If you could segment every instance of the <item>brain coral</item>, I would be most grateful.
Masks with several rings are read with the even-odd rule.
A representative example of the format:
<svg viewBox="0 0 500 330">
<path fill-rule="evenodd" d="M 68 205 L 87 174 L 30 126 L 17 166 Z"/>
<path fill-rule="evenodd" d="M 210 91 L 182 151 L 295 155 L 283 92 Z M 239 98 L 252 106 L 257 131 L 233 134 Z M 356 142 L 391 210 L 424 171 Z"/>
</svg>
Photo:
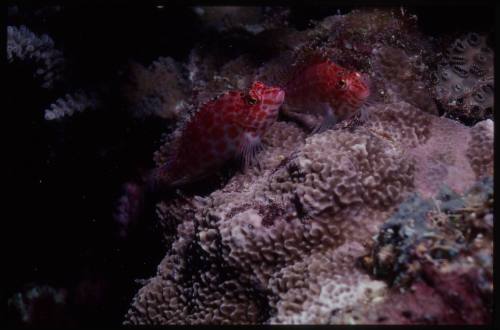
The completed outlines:
<svg viewBox="0 0 500 330">
<path fill-rule="evenodd" d="M 284 268 L 275 274 L 270 282 L 271 289 L 277 293 L 278 301 L 270 303 L 276 306 L 276 314 L 270 319 L 270 323 L 276 324 L 280 323 L 289 324 L 321 324 L 334 322 L 333 318 L 337 311 L 347 309 L 357 304 L 370 302 L 379 299 L 384 293 L 387 285 L 381 281 L 371 279 L 367 274 L 353 267 L 357 256 L 363 251 L 363 247 L 357 242 L 350 242 L 334 250 L 330 249 L 323 253 L 318 253 L 307 256 L 302 260 Z"/>
<path fill-rule="evenodd" d="M 375 208 L 384 208 L 398 201 L 405 186 L 411 186 L 413 179 L 413 169 L 395 146 L 388 141 L 367 132 L 360 130 L 355 133 L 343 131 L 329 131 L 324 134 L 313 136 L 307 139 L 303 148 L 295 155 L 295 159 L 288 166 L 275 174 L 270 184 L 270 188 L 279 194 L 292 195 L 307 214 L 313 216 L 325 211 L 337 212 L 345 206 L 362 203 Z"/>
<path fill-rule="evenodd" d="M 359 303 L 380 301 L 387 291 L 385 283 L 373 279 L 356 268 L 356 260 L 368 252 L 374 236 L 382 224 L 396 209 L 397 205 L 413 191 L 429 196 L 435 196 L 444 183 L 460 193 L 480 176 L 474 168 L 490 168 L 492 159 L 480 156 L 488 149 L 493 127 L 485 121 L 470 129 L 452 120 L 431 115 L 405 102 L 389 104 L 377 104 L 368 108 L 366 121 L 356 127 L 335 129 L 307 137 L 296 125 L 277 121 L 262 140 L 266 148 L 259 155 L 260 164 L 234 176 L 221 188 L 204 197 L 197 196 L 163 200 L 158 206 L 158 214 L 166 236 L 168 253 L 154 277 L 138 292 L 126 317 L 126 323 L 138 324 L 213 323 L 334 323 L 346 321 L 345 315 Z M 464 141 L 458 144 L 450 141 Z"/>
<path fill-rule="evenodd" d="M 492 173 L 493 147 L 492 141 L 493 126 L 491 121 L 484 121 L 471 128 L 449 119 L 435 116 L 425 113 L 405 102 L 399 102 L 389 105 L 379 104 L 369 108 L 367 112 L 368 116 L 365 126 L 380 136 L 388 138 L 395 143 L 400 145 L 406 156 L 410 158 L 415 167 L 415 178 L 414 182 L 416 190 L 424 196 L 429 197 L 437 193 L 440 186 L 445 184 L 461 194 L 481 176 L 481 171 L 485 171 L 485 174 Z"/>
</svg>

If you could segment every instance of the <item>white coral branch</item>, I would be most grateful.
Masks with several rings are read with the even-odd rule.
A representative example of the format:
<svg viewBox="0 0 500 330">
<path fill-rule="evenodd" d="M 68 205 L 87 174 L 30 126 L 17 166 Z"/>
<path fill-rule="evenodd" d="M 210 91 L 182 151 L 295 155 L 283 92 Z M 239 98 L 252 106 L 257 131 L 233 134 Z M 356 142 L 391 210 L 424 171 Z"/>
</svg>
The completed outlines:
<svg viewBox="0 0 500 330">
<path fill-rule="evenodd" d="M 81 112 L 87 109 L 96 109 L 99 105 L 99 101 L 95 95 L 90 94 L 83 92 L 79 91 L 72 94 L 67 94 L 63 97 L 58 99 L 54 103 L 50 105 L 50 108 L 45 110 L 45 119 L 50 120 L 59 119 L 66 116 L 72 116 L 76 112 Z"/>
<path fill-rule="evenodd" d="M 64 62 L 63 52 L 54 48 L 54 42 L 52 38 L 46 34 L 38 36 L 32 32 L 25 26 L 16 27 L 14 26 L 7 26 L 7 59 L 10 64 L 15 60 L 28 61 L 34 61 L 38 66 L 34 74 L 34 76 L 42 79 L 42 88 L 51 88 L 56 81 L 61 79 L 61 73 Z"/>
</svg>

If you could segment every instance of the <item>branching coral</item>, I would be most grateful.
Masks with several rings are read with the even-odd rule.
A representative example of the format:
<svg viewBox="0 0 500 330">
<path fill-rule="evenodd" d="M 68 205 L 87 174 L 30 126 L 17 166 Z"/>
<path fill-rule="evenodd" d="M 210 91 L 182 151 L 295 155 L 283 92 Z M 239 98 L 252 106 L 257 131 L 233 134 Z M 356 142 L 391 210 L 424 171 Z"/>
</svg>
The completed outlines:
<svg viewBox="0 0 500 330">
<path fill-rule="evenodd" d="M 187 82 L 183 68 L 171 58 L 165 57 L 161 57 L 146 68 L 140 64 L 136 63 L 131 64 L 129 70 L 129 81 L 123 86 L 124 94 L 128 101 L 131 110 L 134 115 L 138 117 L 143 117 L 153 115 L 172 120 L 177 120 L 186 109 L 188 100 L 187 86 Z"/>
<path fill-rule="evenodd" d="M 67 304 L 68 302 L 68 290 L 60 288 L 56 288 L 46 285 L 37 285 L 31 284 L 19 292 L 18 292 L 8 299 L 7 304 L 8 309 L 14 312 L 11 316 L 15 316 L 15 320 L 9 320 L 12 324 L 18 321 L 17 325 L 49 325 L 56 320 L 61 324 L 70 325 L 70 317 L 67 316 L 68 312 Z"/>
<path fill-rule="evenodd" d="M 7 59 L 10 64 L 17 60 L 32 63 L 35 67 L 34 77 L 41 80 L 41 86 L 44 88 L 52 88 L 55 83 L 61 80 L 64 67 L 64 58 L 62 52 L 54 48 L 54 41 L 49 36 L 45 34 L 38 36 L 32 32 L 25 26 L 16 27 L 14 26 L 7 26 Z"/>
<path fill-rule="evenodd" d="M 45 110 L 45 120 L 53 120 L 60 119 L 66 116 L 71 116 L 77 112 L 82 112 L 88 109 L 96 109 L 100 104 L 98 97 L 94 94 L 82 91 L 78 91 L 72 94 L 67 94 L 63 97 L 58 99 L 52 104 L 51 104 L 49 109 Z"/>
</svg>

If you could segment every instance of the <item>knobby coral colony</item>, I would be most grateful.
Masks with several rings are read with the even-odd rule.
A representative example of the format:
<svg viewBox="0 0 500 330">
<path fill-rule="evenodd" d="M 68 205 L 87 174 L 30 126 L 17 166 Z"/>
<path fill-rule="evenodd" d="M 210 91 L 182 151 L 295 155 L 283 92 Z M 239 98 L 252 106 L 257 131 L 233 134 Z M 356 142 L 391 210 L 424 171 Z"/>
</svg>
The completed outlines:
<svg viewBox="0 0 500 330">
<path fill-rule="evenodd" d="M 179 124 L 179 128 L 166 136 L 155 156 L 156 169 L 152 172 L 157 184 L 181 187 L 221 168 L 228 159 L 244 154 L 255 160 L 204 197 L 193 193 L 165 197 L 157 203 L 157 215 L 168 249 L 154 276 L 137 292 L 125 317 L 125 324 L 288 323 L 463 323 L 480 324 L 492 322 L 492 228 L 493 122 L 490 116 L 493 110 L 492 51 L 485 36 L 472 32 L 455 41 L 441 58 L 436 43 L 416 29 L 416 17 L 400 9 L 354 10 L 347 14 L 330 16 L 301 31 L 285 26 L 287 10 L 271 16 L 270 11 L 251 8 L 193 8 L 200 21 L 222 34 L 252 36 L 253 45 L 267 54 L 264 60 L 252 53 L 226 54 L 217 42 L 194 48 L 185 63 L 162 57 L 148 67 L 133 63 L 123 87 L 131 112 L 138 116 L 157 116 Z M 82 109 L 77 103 L 93 104 L 93 98 L 80 95 L 58 103 L 74 111 L 59 110 L 55 105 L 47 115 L 47 120 Z M 9 29 L 9 45 L 21 45 L 10 53 L 22 59 L 26 30 Z M 127 222 L 127 210 L 134 211 L 132 198 L 125 198 L 119 221 Z M 279 86 L 272 93 L 265 97 L 268 86 Z M 280 118 L 273 112 L 283 102 Z M 191 142 L 198 151 L 189 153 Z"/>
</svg>

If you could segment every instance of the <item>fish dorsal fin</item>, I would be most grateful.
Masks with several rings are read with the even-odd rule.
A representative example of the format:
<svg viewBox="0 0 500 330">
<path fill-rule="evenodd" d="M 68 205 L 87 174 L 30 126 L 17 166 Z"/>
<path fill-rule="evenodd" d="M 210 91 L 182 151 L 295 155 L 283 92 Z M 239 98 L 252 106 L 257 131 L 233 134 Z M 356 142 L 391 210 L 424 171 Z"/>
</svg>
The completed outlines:
<svg viewBox="0 0 500 330">
<path fill-rule="evenodd" d="M 177 121 L 173 129 L 169 133 L 165 133 L 161 135 L 160 142 L 160 146 L 158 150 L 154 153 L 153 159 L 155 164 L 157 168 L 163 167 L 164 168 L 169 167 L 175 159 L 175 154 L 178 149 L 181 142 L 180 140 L 181 136 L 187 125 L 195 114 L 200 111 L 201 107 L 197 107 L 192 104 L 189 104 L 184 112 L 182 117 Z"/>
<path fill-rule="evenodd" d="M 295 74 L 302 71 L 309 66 L 317 64 L 322 63 L 329 60 L 328 54 L 320 49 L 308 47 L 304 47 L 295 55 L 295 59 L 292 65 L 292 69 L 294 74 L 291 76 L 295 76 Z"/>
<path fill-rule="evenodd" d="M 267 84 L 284 86 L 298 74 L 309 66 L 326 61 L 330 58 L 321 51 L 316 49 L 302 49 L 298 51 L 287 51 L 282 53 L 280 57 L 270 61 L 260 68 L 255 78 L 264 82 Z"/>
</svg>

